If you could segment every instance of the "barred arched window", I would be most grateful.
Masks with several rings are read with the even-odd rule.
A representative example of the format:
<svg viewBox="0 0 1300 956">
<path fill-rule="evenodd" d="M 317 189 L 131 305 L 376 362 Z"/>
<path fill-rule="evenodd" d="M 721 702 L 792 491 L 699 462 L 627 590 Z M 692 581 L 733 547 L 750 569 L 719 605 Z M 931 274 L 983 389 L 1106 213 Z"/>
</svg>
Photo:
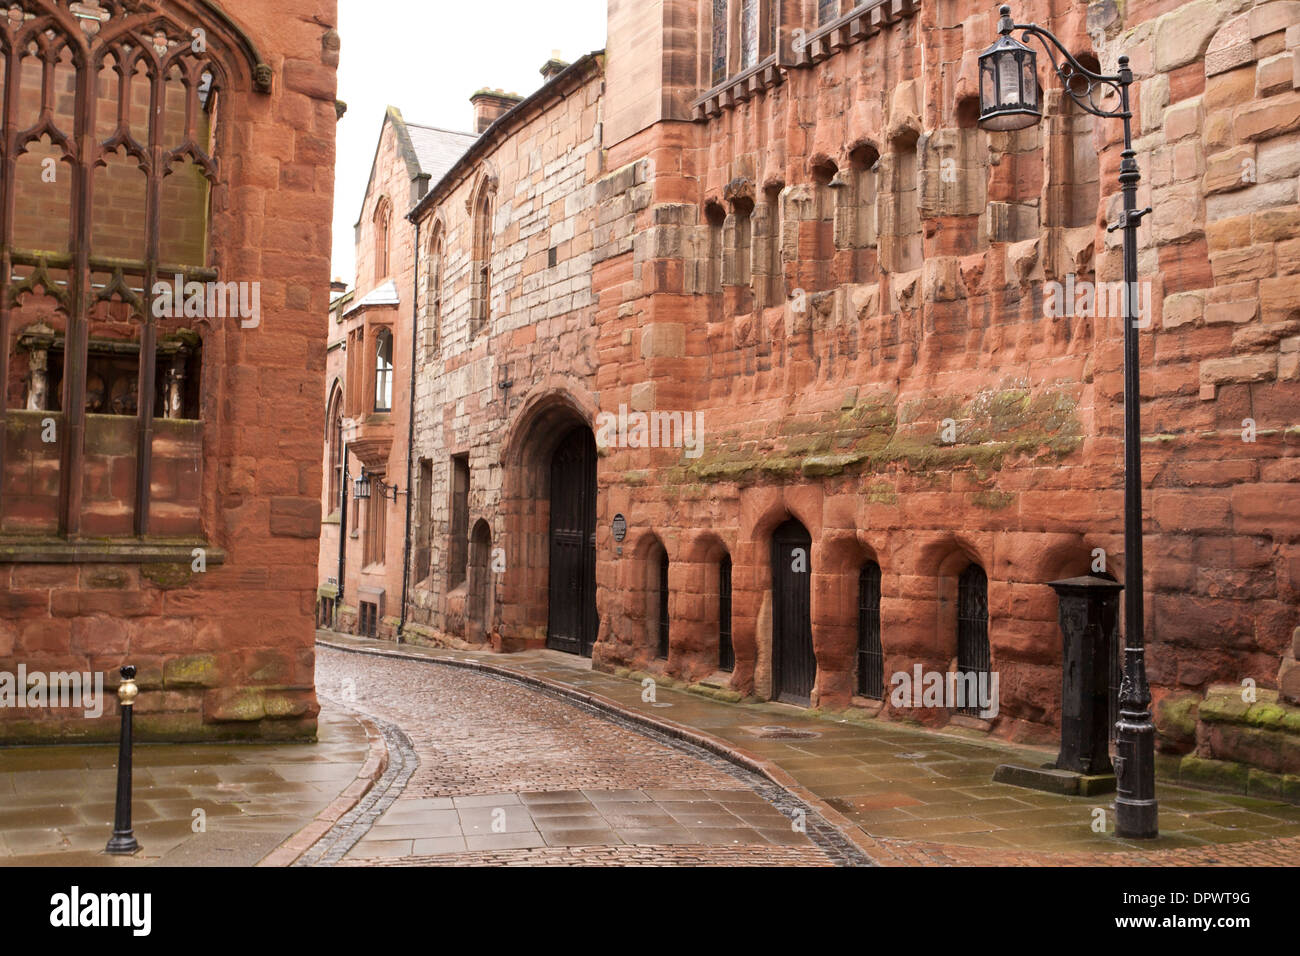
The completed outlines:
<svg viewBox="0 0 1300 956">
<path fill-rule="evenodd" d="M 735 663 L 732 624 L 732 560 L 729 554 L 724 553 L 719 563 L 719 617 L 718 621 L 719 637 L 719 670 L 731 672 Z"/>
<path fill-rule="evenodd" d="M 881 568 L 874 562 L 868 562 L 862 566 L 859 576 L 859 595 L 857 693 L 862 697 L 878 700 L 883 699 L 884 685 L 880 608 L 881 596 Z"/>
<path fill-rule="evenodd" d="M 988 635 L 988 579 L 983 569 L 978 564 L 972 564 L 960 575 L 958 587 L 958 642 L 957 669 L 960 674 L 987 675 L 991 667 L 991 654 Z M 979 715 L 981 707 L 976 703 L 960 708 L 961 712 L 970 715 Z"/>
</svg>

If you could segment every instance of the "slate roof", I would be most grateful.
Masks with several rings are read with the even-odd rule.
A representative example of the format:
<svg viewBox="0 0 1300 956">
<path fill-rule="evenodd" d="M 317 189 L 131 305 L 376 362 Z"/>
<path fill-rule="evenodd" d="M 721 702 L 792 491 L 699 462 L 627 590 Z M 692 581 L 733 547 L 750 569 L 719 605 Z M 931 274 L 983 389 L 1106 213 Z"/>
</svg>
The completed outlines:
<svg viewBox="0 0 1300 956">
<path fill-rule="evenodd" d="M 407 122 L 406 126 L 422 173 L 429 174 L 431 183 L 437 183 L 477 139 L 477 135 L 458 132 Z"/>
</svg>

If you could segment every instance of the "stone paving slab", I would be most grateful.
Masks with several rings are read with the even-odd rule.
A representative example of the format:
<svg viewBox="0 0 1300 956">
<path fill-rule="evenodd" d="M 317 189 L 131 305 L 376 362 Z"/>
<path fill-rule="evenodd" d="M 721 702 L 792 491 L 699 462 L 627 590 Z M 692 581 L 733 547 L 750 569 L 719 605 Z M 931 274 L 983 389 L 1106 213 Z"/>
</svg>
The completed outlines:
<svg viewBox="0 0 1300 956">
<path fill-rule="evenodd" d="M 1001 763 L 1043 764 L 1055 756 L 1051 750 L 1011 745 L 962 728 L 934 732 L 885 722 L 863 725 L 820 717 L 787 705 L 768 703 L 731 704 L 660 686 L 654 703 L 643 701 L 641 682 L 591 670 L 590 661 L 546 650 L 509 655 L 418 647 L 321 632 L 322 644 L 455 662 L 540 680 L 606 701 L 627 713 L 682 726 L 784 774 L 860 829 L 868 845 L 879 847 L 884 863 L 951 865 L 952 861 L 996 863 L 1050 859 L 1050 853 L 1077 863 L 1126 865 L 1241 843 L 1257 845 L 1256 856 L 1283 865 L 1300 865 L 1300 807 L 1230 794 L 1218 794 L 1158 782 L 1162 835 L 1155 841 L 1123 840 L 1113 835 L 1113 797 L 1066 797 L 992 783 L 993 770 Z M 785 740 L 758 738 L 752 729 L 773 724 L 819 736 Z M 1101 818 L 1104 832 L 1093 830 Z"/>
<path fill-rule="evenodd" d="M 116 786 L 117 744 L 96 746 L 14 747 L 0 749 L 0 779 L 10 785 L 0 789 L 0 866 L 242 866 L 256 863 L 309 823 L 354 782 L 369 753 L 366 734 L 355 719 L 334 708 L 323 707 L 319 720 L 317 744 L 232 745 L 141 744 L 133 752 L 133 827 L 143 851 L 131 857 L 109 857 L 102 852 L 112 832 Z M 203 810 L 204 830 L 195 833 L 195 810 Z"/>
</svg>

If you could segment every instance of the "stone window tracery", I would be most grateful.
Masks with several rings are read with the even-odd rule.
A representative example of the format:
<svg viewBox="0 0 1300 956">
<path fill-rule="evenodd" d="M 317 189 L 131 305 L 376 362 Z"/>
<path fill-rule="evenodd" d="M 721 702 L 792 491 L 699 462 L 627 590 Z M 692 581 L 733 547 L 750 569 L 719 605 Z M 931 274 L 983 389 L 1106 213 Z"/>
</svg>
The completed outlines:
<svg viewBox="0 0 1300 956">
<path fill-rule="evenodd" d="M 728 74 L 728 0 L 712 0 L 712 13 L 710 67 L 711 85 L 716 85 L 724 81 Z"/>
<path fill-rule="evenodd" d="M 29 411 L 53 416 L 60 439 L 51 445 L 59 476 L 47 531 L 74 538 L 83 532 L 88 493 L 84 481 L 89 444 L 107 429 L 120 438 L 130 431 L 99 417 L 134 417 L 134 500 L 126 525 L 104 518 L 95 529 L 104 536 L 150 533 L 156 419 L 199 418 L 201 339 L 231 316 L 211 309 L 217 271 L 209 266 L 210 192 L 219 179 L 220 107 L 226 89 L 269 90 L 270 75 L 250 41 L 207 4 L 178 0 L 163 8 L 138 0 L 12 0 L 0 18 L 0 436 L 7 435 L 5 421 Z M 15 456 L 0 440 L 0 482 Z M 0 500 L 0 528 L 9 526 Z"/>
</svg>

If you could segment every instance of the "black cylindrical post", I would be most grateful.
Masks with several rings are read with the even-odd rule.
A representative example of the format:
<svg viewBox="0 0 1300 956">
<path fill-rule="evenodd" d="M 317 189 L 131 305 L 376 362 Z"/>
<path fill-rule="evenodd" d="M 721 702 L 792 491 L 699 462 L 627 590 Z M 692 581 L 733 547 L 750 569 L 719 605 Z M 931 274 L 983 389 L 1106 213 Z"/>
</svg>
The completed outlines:
<svg viewBox="0 0 1300 956">
<path fill-rule="evenodd" d="M 135 682 L 136 668 L 130 665 L 122 667 L 120 673 L 122 679 L 118 689 L 118 695 L 121 713 L 121 732 L 120 736 L 114 832 L 106 847 L 106 854 L 127 855 L 137 852 L 140 847 L 133 833 L 131 818 L 132 784 L 132 726 L 133 704 L 138 694 L 138 688 Z"/>
</svg>

